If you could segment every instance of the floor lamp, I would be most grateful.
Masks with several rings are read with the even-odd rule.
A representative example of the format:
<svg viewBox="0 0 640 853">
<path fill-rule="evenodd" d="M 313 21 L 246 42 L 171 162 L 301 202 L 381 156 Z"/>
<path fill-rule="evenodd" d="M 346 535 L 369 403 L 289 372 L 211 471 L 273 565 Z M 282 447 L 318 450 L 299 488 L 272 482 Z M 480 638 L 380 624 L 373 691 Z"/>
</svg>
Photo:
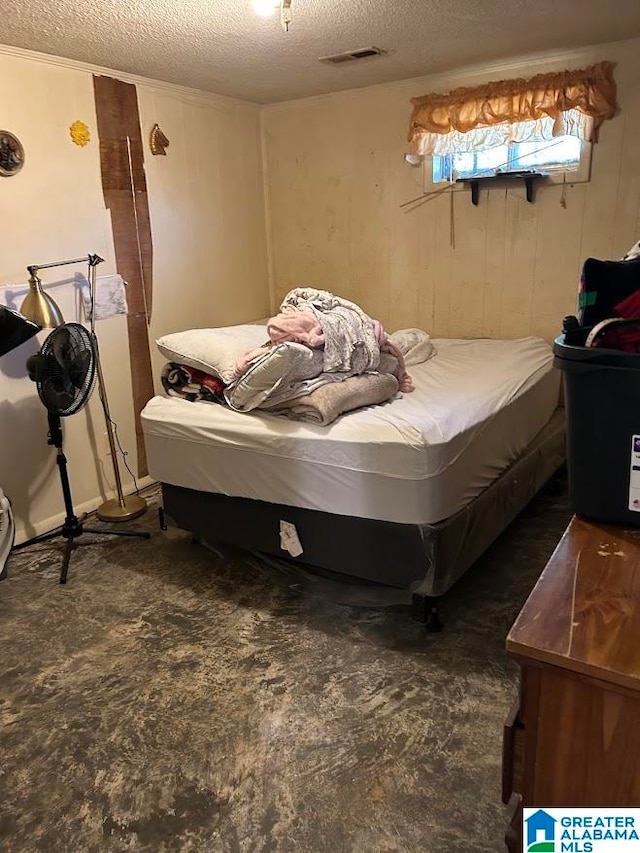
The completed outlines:
<svg viewBox="0 0 640 853">
<path fill-rule="evenodd" d="M 96 361 L 98 391 L 103 410 L 113 468 L 117 496 L 102 503 L 96 511 L 98 518 L 108 522 L 123 522 L 136 518 L 145 512 L 147 505 L 145 499 L 138 495 L 124 496 L 119 469 L 116 446 L 113 430 L 114 423 L 111 419 L 105 383 L 102 371 L 97 337 L 95 331 L 96 277 L 96 268 L 104 260 L 96 254 L 90 254 L 84 257 L 45 264 L 28 266 L 30 290 L 20 308 L 21 314 L 43 328 L 55 328 L 64 323 L 63 315 L 55 301 L 45 292 L 38 274 L 41 269 L 45 269 L 87 262 L 89 268 L 90 302 L 91 309 L 90 330 Z"/>
</svg>

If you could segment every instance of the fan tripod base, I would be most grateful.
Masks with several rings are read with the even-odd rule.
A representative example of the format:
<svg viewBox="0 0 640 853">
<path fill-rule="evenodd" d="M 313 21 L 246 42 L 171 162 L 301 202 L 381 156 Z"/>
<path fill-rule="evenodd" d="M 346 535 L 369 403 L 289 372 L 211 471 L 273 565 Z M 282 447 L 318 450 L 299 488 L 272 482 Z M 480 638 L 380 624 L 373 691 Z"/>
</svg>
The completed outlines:
<svg viewBox="0 0 640 853">
<path fill-rule="evenodd" d="M 55 530 L 41 535 L 18 546 L 13 550 L 50 540 L 60 535 L 67 540 L 65 548 L 61 570 L 60 583 L 65 585 L 72 551 L 76 545 L 76 540 L 85 533 L 100 535 L 121 536 L 146 539 L 150 538 L 150 532 L 145 532 L 97 529 L 83 526 L 83 522 L 87 515 L 82 515 L 79 519 L 74 512 L 67 468 L 67 460 L 63 451 L 63 440 L 60 416 L 56 411 L 48 410 L 49 436 L 48 443 L 56 447 L 57 452 L 56 462 L 58 467 L 66 514 L 64 524 Z M 124 501 L 141 502 L 146 508 L 146 503 L 143 499 L 136 496 L 128 496 Z M 128 515 L 130 519 L 142 513 L 137 510 L 134 515 Z"/>
<path fill-rule="evenodd" d="M 85 534 L 120 536 L 147 539 L 151 537 L 149 532 L 105 530 L 83 526 L 83 521 L 86 515 L 79 518 L 74 516 L 67 518 L 61 528 L 41 535 L 24 543 L 14 547 L 14 550 L 51 540 L 59 536 L 65 537 L 66 541 L 60 577 L 60 584 L 66 584 L 69 565 L 73 549 L 78 546 L 75 540 Z"/>
</svg>

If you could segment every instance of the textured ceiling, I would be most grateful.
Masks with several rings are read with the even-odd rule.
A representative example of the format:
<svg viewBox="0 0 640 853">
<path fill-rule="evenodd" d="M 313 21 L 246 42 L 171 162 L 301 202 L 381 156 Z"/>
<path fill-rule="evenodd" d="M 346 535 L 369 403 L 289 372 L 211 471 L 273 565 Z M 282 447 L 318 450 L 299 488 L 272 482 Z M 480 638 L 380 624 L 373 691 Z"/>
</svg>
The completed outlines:
<svg viewBox="0 0 640 853">
<path fill-rule="evenodd" d="M 412 77 L 535 51 L 568 48 L 640 36 L 640 0 L 400 0 L 292 0 L 293 21 L 289 34 L 282 33 L 277 16 L 264 20 L 253 13 L 250 0 L 12 0 L 2 0 L 3 25 L 0 38 L 6 44 L 62 56 L 118 70 L 258 102 L 271 102 Z M 388 56 L 333 66 L 318 62 L 318 57 L 372 45 L 389 50 Z"/>
</svg>

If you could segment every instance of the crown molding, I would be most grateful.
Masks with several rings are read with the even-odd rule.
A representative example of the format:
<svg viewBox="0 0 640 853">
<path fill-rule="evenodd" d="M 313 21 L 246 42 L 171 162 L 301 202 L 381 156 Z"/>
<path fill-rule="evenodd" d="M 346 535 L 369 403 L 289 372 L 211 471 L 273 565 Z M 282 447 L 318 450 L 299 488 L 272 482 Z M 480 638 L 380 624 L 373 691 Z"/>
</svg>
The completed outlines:
<svg viewBox="0 0 640 853">
<path fill-rule="evenodd" d="M 4 55 L 56 67 L 83 72 L 87 74 L 112 77 L 141 87 L 145 87 L 175 96 L 184 101 L 221 108 L 228 111 L 232 109 L 243 109 L 256 112 L 262 105 L 253 102 L 229 97 L 206 91 L 141 76 L 67 58 L 7 45 L 0 44 L 0 56 Z"/>
<path fill-rule="evenodd" d="M 581 62 L 594 62 L 603 59 L 603 53 L 640 40 L 635 38 L 563 50 L 548 51 L 525 54 L 509 59 L 475 64 L 455 69 L 354 88 L 338 90 L 308 97 L 267 103 L 257 103 L 141 76 L 67 58 L 7 45 L 0 44 L 0 54 L 85 73 L 109 76 L 160 92 L 164 92 L 189 103 L 217 108 L 225 111 L 244 110 L 254 113 L 269 113 L 284 109 L 301 108 L 330 99 L 360 97 L 367 92 L 400 90 L 410 88 L 418 91 L 422 87 L 434 89 L 450 88 L 473 81 L 475 77 L 481 82 L 495 76 L 511 74 L 534 74 L 539 70 L 553 70 L 553 66 L 559 63 L 571 66 Z"/>
</svg>

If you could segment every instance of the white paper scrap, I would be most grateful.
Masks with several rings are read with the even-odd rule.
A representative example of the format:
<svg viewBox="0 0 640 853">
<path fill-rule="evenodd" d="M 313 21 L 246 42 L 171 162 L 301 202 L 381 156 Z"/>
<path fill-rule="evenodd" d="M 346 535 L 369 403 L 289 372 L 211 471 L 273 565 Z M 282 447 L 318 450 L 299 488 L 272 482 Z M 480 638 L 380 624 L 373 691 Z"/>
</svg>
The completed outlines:
<svg viewBox="0 0 640 853">
<path fill-rule="evenodd" d="M 291 556 L 295 558 L 301 555 L 303 551 L 295 525 L 289 522 L 280 520 L 280 544 L 282 549 L 288 552 Z"/>
</svg>

